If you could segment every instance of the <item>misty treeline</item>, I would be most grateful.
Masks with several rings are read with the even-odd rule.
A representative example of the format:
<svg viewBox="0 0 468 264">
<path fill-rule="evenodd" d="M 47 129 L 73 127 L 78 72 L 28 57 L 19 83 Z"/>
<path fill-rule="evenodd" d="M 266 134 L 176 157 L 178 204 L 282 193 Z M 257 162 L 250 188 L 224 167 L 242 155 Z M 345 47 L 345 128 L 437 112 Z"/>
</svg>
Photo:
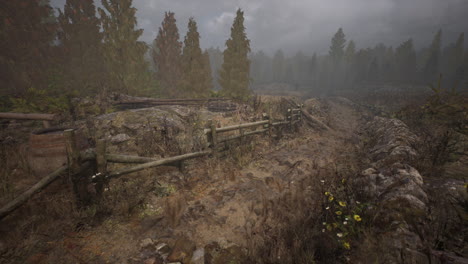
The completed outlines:
<svg viewBox="0 0 468 264">
<path fill-rule="evenodd" d="M 286 57 L 283 51 L 279 49 L 272 57 L 261 50 L 250 55 L 251 63 L 251 74 L 253 82 L 256 87 L 271 83 L 282 83 L 289 84 L 293 89 L 310 91 L 319 94 L 330 94 L 337 90 L 350 89 L 356 90 L 362 85 L 399 84 L 427 85 L 435 82 L 442 73 L 444 86 L 450 87 L 467 88 L 468 54 L 464 50 L 464 33 L 461 33 L 454 43 L 443 46 L 441 38 L 442 34 L 441 29 L 435 34 L 431 43 L 427 43 L 425 48 L 417 50 L 411 38 L 394 48 L 381 43 L 372 48 L 357 49 L 354 40 L 348 40 L 341 27 L 332 38 L 328 54 L 307 56 L 301 52 L 297 52 L 293 57 Z M 221 52 L 214 49 L 210 53 L 215 54 Z"/>
<path fill-rule="evenodd" d="M 210 62 L 208 53 L 201 50 L 199 41 L 200 37 L 195 19 L 189 18 L 187 34 L 181 42 L 174 13 L 167 12 L 152 45 L 138 40 L 144 31 L 137 26 L 136 10 L 132 5 L 132 0 L 101 0 L 102 8 L 96 8 L 93 0 L 67 0 L 63 10 L 57 9 L 57 16 L 47 0 L 17 0 L 3 2 L 0 6 L 0 32 L 1 36 L 0 49 L 0 110 L 52 112 L 72 111 L 72 98 L 91 96 L 99 101 L 108 99 L 111 94 L 120 93 L 138 96 L 169 97 L 201 97 L 218 96 L 212 90 L 213 86 Z M 231 30 L 231 38 L 227 40 L 223 58 L 224 62 L 219 71 L 222 89 L 219 94 L 243 100 L 248 95 L 249 76 L 249 62 L 247 58 L 250 48 L 243 24 L 243 13 L 239 8 Z M 98 111 L 105 112 L 106 108 Z"/>
</svg>

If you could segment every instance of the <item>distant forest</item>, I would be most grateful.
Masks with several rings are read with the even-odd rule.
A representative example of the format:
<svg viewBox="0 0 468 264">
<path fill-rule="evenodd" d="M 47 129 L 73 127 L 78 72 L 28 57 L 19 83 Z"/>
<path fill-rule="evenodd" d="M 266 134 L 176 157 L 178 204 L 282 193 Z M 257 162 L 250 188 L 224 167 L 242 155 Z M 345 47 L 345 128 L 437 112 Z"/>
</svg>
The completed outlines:
<svg viewBox="0 0 468 264">
<path fill-rule="evenodd" d="M 104 99 L 115 93 L 165 98 L 184 97 L 188 98 L 222 96 L 246 101 L 250 96 L 252 89 L 273 83 L 286 83 L 293 89 L 325 94 L 344 89 L 352 89 L 357 84 L 431 84 L 443 74 L 444 85 L 466 87 L 468 68 L 468 56 L 464 49 L 464 36 L 463 32 L 453 43 L 443 46 L 440 29 L 426 48 L 417 51 L 411 38 L 395 48 L 380 44 L 372 48 L 357 49 L 354 41 L 348 40 L 340 27 L 331 41 L 329 53 L 307 56 L 301 52 L 289 58 L 279 49 L 272 57 L 261 51 L 252 53 L 249 40 L 245 32 L 243 12 L 239 9 L 233 22 L 230 36 L 223 50 L 214 47 L 203 51 L 200 47 L 200 36 L 195 19 L 191 18 L 187 23 L 188 32 L 182 40 L 179 34 L 174 13 L 167 11 L 152 44 L 138 40 L 144 31 L 138 28 L 135 9 L 132 5 L 132 0 L 101 0 L 102 8 L 96 8 L 93 0 L 67 0 L 63 10 L 54 11 L 47 0 L 16 0 L 3 2 L 0 6 L 0 72 L 0 111 L 55 112 L 69 111 L 74 97 L 88 97 Z"/>
<path fill-rule="evenodd" d="M 312 91 L 318 94 L 328 94 L 338 90 L 354 89 L 360 85 L 377 85 L 381 84 L 404 85 L 423 85 L 434 84 L 442 74 L 443 85 L 449 88 L 468 89 L 468 54 L 464 50 L 464 33 L 460 33 L 459 37 L 453 43 L 443 46 L 441 39 L 443 32 L 440 30 L 435 34 L 431 43 L 427 43 L 426 47 L 416 51 L 412 38 L 405 41 L 395 48 L 382 43 L 370 48 L 357 49 L 354 40 L 348 40 L 341 27 L 331 40 L 328 54 L 307 56 L 299 50 L 293 57 L 286 57 L 281 49 L 272 56 L 268 56 L 264 51 L 259 51 L 250 55 L 251 65 L 251 75 L 254 86 L 259 86 L 271 83 L 282 83 L 290 85 L 294 90 Z M 220 50 L 210 49 L 208 51 L 212 57 L 219 58 Z"/>
</svg>

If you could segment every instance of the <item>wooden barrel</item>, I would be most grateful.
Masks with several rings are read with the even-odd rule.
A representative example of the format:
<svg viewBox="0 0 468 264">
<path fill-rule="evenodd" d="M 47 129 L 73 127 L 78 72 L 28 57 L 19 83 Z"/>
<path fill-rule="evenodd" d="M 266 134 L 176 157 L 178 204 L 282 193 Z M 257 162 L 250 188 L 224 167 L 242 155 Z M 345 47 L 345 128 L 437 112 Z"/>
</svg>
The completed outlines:
<svg viewBox="0 0 468 264">
<path fill-rule="evenodd" d="M 49 174 L 67 163 L 67 158 L 65 138 L 63 133 L 67 128 L 52 128 L 48 129 L 44 129 L 32 132 L 29 138 L 29 142 L 28 163 L 34 175 L 41 178 Z M 77 147 L 82 150 L 88 147 L 88 145 L 82 133 L 76 131 Z"/>
</svg>

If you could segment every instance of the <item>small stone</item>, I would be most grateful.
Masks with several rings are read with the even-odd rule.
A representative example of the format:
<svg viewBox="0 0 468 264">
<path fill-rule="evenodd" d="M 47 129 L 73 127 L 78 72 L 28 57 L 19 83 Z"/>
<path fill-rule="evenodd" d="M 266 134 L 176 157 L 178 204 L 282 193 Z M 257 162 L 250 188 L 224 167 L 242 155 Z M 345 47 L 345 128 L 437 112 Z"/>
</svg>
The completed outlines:
<svg viewBox="0 0 468 264">
<path fill-rule="evenodd" d="M 160 243 L 156 245 L 156 250 L 162 255 L 169 254 L 169 253 L 171 250 L 171 248 L 165 243 Z"/>
<path fill-rule="evenodd" d="M 205 262 L 204 254 L 205 254 L 204 248 L 199 248 L 194 251 L 191 261 L 192 264 L 204 264 Z"/>
<path fill-rule="evenodd" d="M 150 238 L 145 238 L 147 239 L 143 239 L 140 243 L 140 248 L 147 248 L 155 245 L 154 244 L 154 243 L 152 239 Z"/>
<path fill-rule="evenodd" d="M 150 259 L 146 259 L 144 262 L 144 264 L 156 264 L 156 258 L 148 258 Z"/>
<path fill-rule="evenodd" d="M 196 246 L 194 242 L 186 238 L 181 238 L 176 241 L 176 242 L 172 251 L 169 255 L 167 259 L 168 261 L 172 262 L 176 262 L 178 261 L 184 263 L 189 263 L 196 248 Z"/>
<path fill-rule="evenodd" d="M 126 135 L 128 134 L 118 134 L 117 135 L 112 137 L 111 140 L 112 143 L 120 143 L 130 140 L 130 136 Z"/>
</svg>

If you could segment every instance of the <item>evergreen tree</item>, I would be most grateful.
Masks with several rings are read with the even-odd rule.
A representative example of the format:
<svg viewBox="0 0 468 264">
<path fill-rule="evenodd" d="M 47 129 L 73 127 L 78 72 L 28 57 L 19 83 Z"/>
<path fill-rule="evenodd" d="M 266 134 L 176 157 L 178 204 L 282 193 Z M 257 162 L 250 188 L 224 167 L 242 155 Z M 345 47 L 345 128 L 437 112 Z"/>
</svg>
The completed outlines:
<svg viewBox="0 0 468 264">
<path fill-rule="evenodd" d="M 330 45 L 329 55 L 334 63 L 337 64 L 343 59 L 344 53 L 344 49 L 346 41 L 342 28 L 339 28 L 338 30 L 333 37 L 331 41 L 331 47 Z"/>
<path fill-rule="evenodd" d="M 47 88 L 48 84 L 50 65 L 55 62 L 51 60 L 53 53 L 51 45 L 56 35 L 56 25 L 51 8 L 48 3 L 41 0 L 17 0 L 13 1 L 3 1 L 0 5 L 0 83 L 0 108 L 7 108 L 11 107 L 9 97 L 23 97 L 30 89 L 43 90 Z"/>
<path fill-rule="evenodd" d="M 395 79 L 401 82 L 410 82 L 415 80 L 416 70 L 417 65 L 416 57 L 416 53 L 414 49 L 412 39 L 409 39 L 396 48 L 395 53 L 396 74 Z"/>
<path fill-rule="evenodd" d="M 197 30 L 197 25 L 193 18 L 190 18 L 188 24 L 188 31 L 184 40 L 184 44 L 182 56 L 182 69 L 183 75 L 181 83 L 181 90 L 183 94 L 189 97 L 207 97 L 209 94 L 211 78 L 211 71 L 208 71 L 209 67 L 209 57 L 207 61 L 206 55 L 203 55 L 199 42 L 200 36 Z"/>
<path fill-rule="evenodd" d="M 180 80 L 182 76 L 181 61 L 182 44 L 179 40 L 179 35 L 175 17 L 173 12 L 166 12 L 165 17 L 160 28 L 157 36 L 155 40 L 155 44 L 153 52 L 153 59 L 156 66 L 157 75 L 156 75 L 165 94 L 171 97 L 181 97 L 180 84 Z M 195 32 L 192 33 L 192 39 L 187 41 L 199 41 L 199 36 L 195 27 Z"/>
<path fill-rule="evenodd" d="M 233 25 L 231 28 L 231 37 L 226 42 L 227 47 L 223 54 L 224 59 L 220 74 L 219 82 L 222 88 L 222 92 L 225 96 L 241 100 L 245 100 L 249 98 L 250 94 L 249 86 L 250 80 L 250 62 L 248 58 L 248 55 L 250 51 L 250 41 L 247 37 L 245 32 L 243 12 L 239 9 L 238 9 Z"/>
<path fill-rule="evenodd" d="M 64 85 L 67 89 L 67 93 L 78 93 L 82 95 L 87 95 L 91 93 L 96 93 L 101 86 L 102 88 L 101 80 L 105 71 L 102 56 L 102 36 L 100 32 L 100 22 L 96 16 L 96 9 L 93 0 L 67 0 L 62 13 L 59 9 L 60 13 L 58 19 L 61 30 L 59 36 L 60 46 L 63 53 L 63 61 L 62 63 L 65 80 Z"/>
<path fill-rule="evenodd" d="M 353 40 L 350 40 L 346 48 L 344 55 L 345 60 L 348 65 L 352 64 L 356 53 L 356 48 L 355 44 Z"/>
<path fill-rule="evenodd" d="M 108 84 L 114 91 L 131 94 L 141 94 L 149 87 L 149 72 L 147 63 L 144 58 L 147 48 L 146 43 L 137 40 L 143 33 L 143 29 L 136 29 L 137 21 L 135 16 L 136 10 L 132 5 L 132 0 L 102 0 L 102 5 L 104 9 L 100 8 L 98 9 L 101 19 L 103 33 L 104 51 L 105 62 L 109 75 Z"/>
<path fill-rule="evenodd" d="M 327 83 L 327 87 L 333 89 L 337 89 L 343 87 L 345 84 L 345 80 L 346 72 L 344 64 L 343 66 L 344 50 L 346 42 L 345 35 L 340 27 L 335 34 L 331 41 L 331 45 L 329 51 L 329 56 L 330 62 L 328 71 L 326 75 L 328 80 Z"/>
<path fill-rule="evenodd" d="M 313 89 L 316 89 L 318 85 L 318 75 L 317 77 L 318 69 L 318 63 L 317 54 L 314 52 L 311 59 L 310 59 L 308 67 L 307 66 L 308 72 L 308 83 L 310 83 L 311 84 Z"/>
<path fill-rule="evenodd" d="M 445 77 L 444 80 L 446 80 L 450 83 L 448 85 L 452 87 L 455 85 L 458 85 L 463 76 L 463 71 L 464 71 L 463 67 L 464 47 L 464 33 L 461 33 L 458 38 L 456 42 L 452 44 L 445 48 L 443 53 L 442 60 L 442 69 Z"/>
<path fill-rule="evenodd" d="M 431 45 L 428 51 L 425 63 L 422 70 L 423 77 L 423 81 L 431 83 L 438 78 L 439 70 L 440 59 L 441 49 L 441 38 L 442 32 L 443 31 L 439 30 L 434 37 Z"/>
</svg>

